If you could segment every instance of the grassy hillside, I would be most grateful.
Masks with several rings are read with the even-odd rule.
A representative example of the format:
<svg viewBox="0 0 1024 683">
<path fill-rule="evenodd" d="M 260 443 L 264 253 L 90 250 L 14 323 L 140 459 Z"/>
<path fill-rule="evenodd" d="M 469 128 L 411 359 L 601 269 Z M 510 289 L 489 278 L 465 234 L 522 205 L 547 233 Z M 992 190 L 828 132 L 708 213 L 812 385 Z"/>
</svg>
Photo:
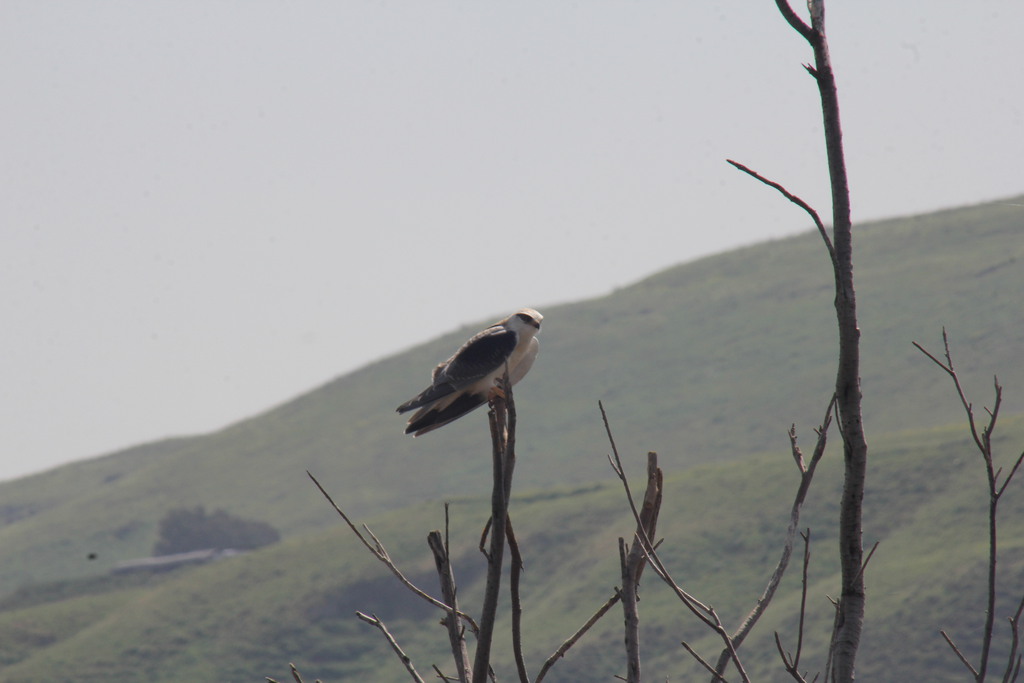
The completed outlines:
<svg viewBox="0 0 1024 683">
<path fill-rule="evenodd" d="M 435 663 L 449 669 L 445 636 L 436 612 L 408 593 L 337 522 L 332 529 L 212 565 L 155 577 L 146 583 L 132 577 L 72 584 L 25 596 L 0 612 L 1 680 L 11 683 L 63 680 L 161 683 L 184 680 L 251 681 L 266 675 L 288 681 L 287 663 L 294 660 L 309 680 L 399 682 L 408 676 L 377 632 L 352 617 L 356 609 L 381 615 L 423 673 Z M 984 474 L 961 425 L 878 438 L 867 497 L 866 542 L 882 542 L 868 570 L 869 616 L 858 672 L 866 680 L 961 681 L 962 673 L 936 631 L 945 627 L 972 653 L 981 627 L 985 547 Z M 662 554 L 678 581 L 715 607 L 731 625 L 753 603 L 777 558 L 797 478 L 789 457 L 759 456 L 737 464 L 710 464 L 668 473 L 660 534 L 665 539 Z M 523 591 L 529 667 L 532 671 L 609 596 L 618 581 L 616 538 L 633 528 L 621 490 L 610 474 L 595 484 L 519 494 L 511 508 L 526 563 Z M 826 598 L 838 587 L 833 531 L 841 482 L 839 453 L 833 452 L 822 465 L 803 517 L 814 538 L 805 661 L 812 671 L 821 666 L 831 609 Z M 677 641 L 687 639 L 712 658 L 719 647 L 651 574 L 641 592 L 642 638 L 646 649 L 645 670 L 653 680 L 704 680 Z M 438 503 L 423 503 L 375 517 L 370 524 L 414 582 L 433 591 L 436 583 L 425 532 L 443 524 L 443 511 Z M 621 615 L 617 608 L 553 671 L 550 681 L 608 680 L 622 672 Z M 749 672 L 761 681 L 785 681 L 770 641 L 773 629 L 793 643 L 799 591 L 799 563 L 786 578 L 776 602 L 746 647 Z M 478 610 L 484 563 L 475 546 L 487 509 L 486 499 L 454 499 L 451 532 L 463 606 Z M 1001 573 L 1005 589 L 999 613 L 1001 619 L 1024 587 L 1024 497 L 1021 483 L 1005 498 Z M 1024 419 L 1005 423 L 997 446 L 1005 459 L 1024 444 Z M 506 640 L 497 645 L 499 678 L 513 675 Z"/>
<path fill-rule="evenodd" d="M 670 469 L 744 458 L 753 453 L 786 452 L 785 428 L 794 422 L 806 433 L 820 418 L 834 379 L 835 328 L 828 260 L 816 234 L 809 233 L 680 265 L 594 301 L 543 308 L 546 316 L 537 368 L 518 390 L 522 429 L 520 481 L 525 488 L 579 484 L 604 476 L 604 441 L 595 402 L 604 400 L 624 446 L 659 450 Z M 422 439 L 405 438 L 394 406 L 423 387 L 431 368 L 482 322 L 344 376 L 264 414 L 209 435 L 147 445 L 0 485 L 0 591 L 32 581 L 91 575 L 121 560 L 147 553 L 154 539 L 156 521 L 171 507 L 200 505 L 270 522 L 286 535 L 308 532 L 331 522 L 303 476 L 307 468 L 334 487 L 351 511 L 368 515 L 411 502 L 477 493 L 489 472 L 485 417 L 482 411 Z M 991 375 L 997 371 L 1006 387 L 1006 414 L 1024 412 L 1024 365 L 1018 361 L 1024 342 L 1018 299 L 1024 288 L 1024 214 L 1020 199 L 861 226 L 856 229 L 856 269 L 863 336 L 863 383 L 867 436 L 946 423 L 959 415 L 942 377 L 910 344 L 918 339 L 937 347 L 942 325 L 948 326 L 967 386 L 978 402 L 989 400 Z"/>
</svg>

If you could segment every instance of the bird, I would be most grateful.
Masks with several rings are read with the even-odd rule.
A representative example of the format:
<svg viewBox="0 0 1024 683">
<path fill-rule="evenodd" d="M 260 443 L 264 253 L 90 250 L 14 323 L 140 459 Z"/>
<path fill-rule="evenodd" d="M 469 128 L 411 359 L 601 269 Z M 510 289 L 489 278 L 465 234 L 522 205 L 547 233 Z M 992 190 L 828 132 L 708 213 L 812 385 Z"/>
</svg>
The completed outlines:
<svg viewBox="0 0 1024 683">
<path fill-rule="evenodd" d="M 535 309 L 523 308 L 474 335 L 457 350 L 451 357 L 433 369 L 431 386 L 396 409 L 399 414 L 417 410 L 410 418 L 404 431 L 417 437 L 439 428 L 463 416 L 488 401 L 496 389 L 495 381 L 504 376 L 507 366 L 510 384 L 515 384 L 524 377 L 532 366 L 539 350 L 539 343 L 535 335 L 539 332 L 543 316 Z"/>
</svg>

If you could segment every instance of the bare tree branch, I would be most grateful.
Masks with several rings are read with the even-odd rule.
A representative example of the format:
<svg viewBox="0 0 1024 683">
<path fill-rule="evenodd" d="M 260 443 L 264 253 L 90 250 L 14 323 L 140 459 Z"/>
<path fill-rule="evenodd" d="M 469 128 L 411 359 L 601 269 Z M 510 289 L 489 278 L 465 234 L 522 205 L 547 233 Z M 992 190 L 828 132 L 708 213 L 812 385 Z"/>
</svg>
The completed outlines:
<svg viewBox="0 0 1024 683">
<path fill-rule="evenodd" d="M 431 666 L 437 677 L 442 681 L 446 682 L 451 681 L 457 680 L 459 679 L 454 679 L 444 674 L 439 668 L 436 664 Z"/>
<path fill-rule="evenodd" d="M 746 683 L 750 683 L 750 680 L 739 657 L 736 646 L 726 630 L 714 608 L 709 606 L 708 610 L 714 622 L 714 628 L 724 643 L 729 655 L 733 662 L 742 680 Z"/>
<path fill-rule="evenodd" d="M 816 37 L 814 31 L 795 13 L 786 0 L 776 0 L 777 7 L 791 27 L 803 36 L 812 46 Z"/>
<path fill-rule="evenodd" d="M 631 545 L 627 552 L 625 539 L 619 538 L 621 572 L 623 585 L 620 592 L 624 611 L 625 633 L 625 641 L 627 656 L 627 683 L 639 683 L 641 670 L 639 651 L 639 619 L 637 607 L 639 584 L 647 558 L 644 548 L 644 539 L 654 538 L 662 500 L 663 474 L 657 463 L 657 454 L 651 451 L 648 455 L 648 479 L 641 511 L 637 519 L 637 526 Z"/>
<path fill-rule="evenodd" d="M 818 230 L 820 235 L 824 242 L 834 267 L 837 265 L 836 256 L 832 241 L 825 227 L 816 210 L 811 207 L 806 201 L 788 191 L 784 186 L 763 176 L 744 165 L 731 159 L 725 160 L 734 167 L 778 191 L 791 202 L 802 208 L 809 214 Z"/>
<path fill-rule="evenodd" d="M 806 679 L 800 674 L 793 656 L 784 650 L 779 633 L 775 630 L 774 635 L 774 639 L 777 651 L 783 662 L 784 668 L 797 683 L 806 683 Z"/>
<path fill-rule="evenodd" d="M 440 581 L 441 591 L 445 601 L 451 608 L 444 621 L 447 631 L 459 682 L 464 683 L 471 683 L 472 672 L 466 643 L 463 630 L 457 616 L 458 608 L 456 583 L 450 561 L 449 548 L 446 541 L 442 541 L 440 531 L 431 531 L 428 535 L 428 544 L 433 554 Z M 446 503 L 446 538 L 448 529 L 447 518 L 448 506 Z"/>
<path fill-rule="evenodd" d="M 944 326 L 942 332 L 944 351 L 946 362 L 942 362 L 916 342 L 911 343 L 929 358 L 945 372 L 950 376 L 954 383 L 957 395 L 961 402 L 969 421 L 970 432 L 979 451 L 984 452 L 985 448 L 982 437 L 978 430 L 972 405 L 965 394 L 951 357 L 948 335 Z M 1001 389 L 996 382 L 997 390 L 997 402 L 994 410 L 997 415 L 1001 397 Z M 994 418 L 990 425 L 994 427 Z"/>
<path fill-rule="evenodd" d="M 709 628 L 719 635 L 733 660 L 742 681 L 749 683 L 749 679 L 732 643 L 730 636 L 722 624 L 716 612 L 712 607 L 701 602 L 684 590 L 671 576 L 658 555 L 655 546 L 646 532 L 641 513 L 637 510 L 625 472 L 614 440 L 603 404 L 599 402 L 600 408 L 608 437 L 614 453 L 614 459 L 609 455 L 609 461 L 623 485 L 631 510 L 637 523 L 636 539 L 640 542 L 640 546 L 653 570 L 670 588 L 690 611 Z M 652 459 L 656 459 L 656 453 L 648 453 L 649 473 Z"/>
<path fill-rule="evenodd" d="M 713 623 L 700 610 L 707 614 L 708 607 L 689 594 L 671 580 L 657 555 L 652 556 L 656 546 L 646 532 L 646 527 L 634 501 L 631 491 L 603 404 L 600 400 L 598 404 L 613 454 L 608 456 L 609 463 L 623 485 L 630 509 L 637 524 L 637 537 L 643 542 L 642 547 L 650 560 L 655 572 L 673 588 L 688 607 L 709 626 L 713 628 Z M 656 454 L 652 452 L 648 454 L 649 469 L 652 456 L 656 459 Z"/>
<path fill-rule="evenodd" d="M 1002 496 L 1010 482 L 1021 466 L 1022 462 L 1024 459 L 1024 452 L 1022 452 L 1016 460 L 1009 473 L 996 493 L 997 498 Z"/>
<path fill-rule="evenodd" d="M 368 550 L 380 561 L 412 592 L 438 608 L 448 612 L 452 611 L 452 607 L 435 598 L 416 586 L 407 579 L 391 558 L 385 547 L 366 525 L 362 526 L 374 542 L 373 546 L 356 527 L 350 519 L 336 503 L 316 478 L 307 470 L 307 474 L 323 495 Z M 467 614 L 457 610 L 457 615 L 468 624 L 473 632 L 477 633 L 479 629 L 475 621 Z"/>
<path fill-rule="evenodd" d="M 558 660 L 563 657 L 570 648 L 578 642 L 587 631 L 617 603 L 621 597 L 617 591 L 613 596 L 606 601 L 595 613 L 546 660 L 534 682 L 541 683 L 547 673 Z"/>
<path fill-rule="evenodd" d="M 860 385 L 860 332 L 858 327 L 853 272 L 852 228 L 849 185 L 843 148 L 837 87 L 826 38 L 824 0 L 808 0 L 810 26 L 800 19 L 785 0 L 776 0 L 776 5 L 785 19 L 810 45 L 814 54 L 814 66 L 806 68 L 814 78 L 819 91 L 832 198 L 832 249 L 836 288 L 835 306 L 839 335 L 839 357 L 836 379 L 836 391 L 839 428 L 844 447 L 844 482 L 840 513 L 839 540 L 842 586 L 834 647 L 835 678 L 840 683 L 852 683 L 855 676 L 855 662 L 863 626 L 866 599 L 862 571 L 863 548 L 861 539 L 864 489 L 867 468 L 868 448 L 862 420 L 862 395 Z"/>
<path fill-rule="evenodd" d="M 808 584 L 808 574 L 810 554 L 810 527 L 802 536 L 805 548 L 802 568 L 801 585 L 801 596 L 800 611 L 798 627 L 798 639 L 796 652 L 793 662 L 794 669 L 798 667 L 802 651 L 806 610 L 806 603 Z"/>
<path fill-rule="evenodd" d="M 978 679 L 979 675 L 978 671 L 974 667 L 967 659 L 960 649 L 956 645 L 944 630 L 940 630 L 940 633 L 949 646 L 960 660 L 976 679 Z"/>
<path fill-rule="evenodd" d="M 522 605 L 520 595 L 520 577 L 524 567 L 518 543 L 516 539 L 510 517 L 506 517 L 506 535 L 510 551 L 510 587 L 512 618 L 512 633 L 513 651 L 520 683 L 530 683 L 523 654 L 522 633 Z"/>
<path fill-rule="evenodd" d="M 794 544 L 803 503 L 809 490 L 816 467 L 823 456 L 827 442 L 827 434 L 836 400 L 834 394 L 828 405 L 822 423 L 817 430 L 818 438 L 809 463 L 805 463 L 803 455 L 797 444 L 795 426 L 791 427 L 789 434 L 792 454 L 800 472 L 800 483 L 792 505 L 790 517 L 781 557 L 764 590 L 754 607 L 731 637 L 732 645 L 738 649 L 770 604 L 788 566 Z M 715 666 L 716 675 L 723 674 L 730 658 L 729 648 L 724 648 Z"/>
<path fill-rule="evenodd" d="M 624 639 L 626 652 L 626 675 L 625 679 L 627 683 L 639 683 L 641 673 L 639 647 L 639 619 L 637 607 L 637 583 L 635 574 L 636 566 L 631 564 L 625 538 L 618 538 L 622 585 L 620 591 L 621 603 L 623 607 L 625 635 Z"/>
<path fill-rule="evenodd" d="M 303 682 L 298 671 L 293 663 L 288 664 L 290 668 L 290 672 L 295 683 L 303 683 Z M 267 677 L 266 680 L 269 683 L 278 683 L 275 679 Z M 314 683 L 321 683 L 318 678 Z"/>
<path fill-rule="evenodd" d="M 378 628 L 387 640 L 396 654 L 404 665 L 414 681 L 418 683 L 425 683 L 424 679 L 417 672 L 410 658 L 406 655 L 397 642 L 387 629 L 384 623 L 375 615 L 367 615 L 360 612 L 356 612 L 357 617 L 363 621 Z"/>
<path fill-rule="evenodd" d="M 840 609 L 839 601 L 827 595 L 826 597 L 832 605 L 834 610 L 833 619 L 833 626 L 830 635 L 829 645 L 824 672 L 824 681 L 829 682 L 834 681 L 833 673 L 833 669 L 836 637 L 839 629 Z"/>
<path fill-rule="evenodd" d="M 866 568 L 878 546 L 880 542 L 876 541 L 872 546 L 871 550 L 867 554 L 863 562 L 860 571 L 860 573 L 862 576 Z"/>
<path fill-rule="evenodd" d="M 947 331 L 943 327 L 942 334 L 945 363 L 916 342 L 912 344 L 948 375 L 953 381 L 956 393 L 968 419 L 970 433 L 986 469 L 989 498 L 989 551 L 987 585 L 987 605 L 978 668 L 969 664 L 962 652 L 945 632 L 941 633 L 955 653 L 968 667 L 978 683 L 986 679 L 994 631 L 996 595 L 996 569 L 998 554 L 998 504 L 1009 483 L 1020 468 L 1024 453 L 1017 458 L 1009 473 L 1000 485 L 999 480 L 1002 470 L 995 467 L 992 440 L 1002 401 L 1002 389 L 997 378 L 993 378 L 995 399 L 992 409 L 985 409 L 990 418 L 979 433 L 972 404 L 965 393 L 952 359 Z M 1016 617 L 1011 623 L 1014 652 L 1017 646 Z M 1003 678 L 1008 681 L 1011 669 L 1015 668 L 1012 653 Z"/>
<path fill-rule="evenodd" d="M 1011 647 L 1008 656 L 1007 664 L 1002 681 L 1006 683 L 1016 679 L 1019 670 L 1021 658 L 1018 653 L 1019 641 L 1019 628 L 1021 615 L 1024 610 L 1024 597 L 1022 597 L 1013 616 L 1008 619 L 1011 630 Z"/>
<path fill-rule="evenodd" d="M 727 680 L 698 653 L 685 641 L 681 641 L 681 644 L 694 659 L 705 669 L 712 675 L 712 683 L 727 683 Z"/>
<path fill-rule="evenodd" d="M 473 668 L 473 682 L 484 681 L 490 669 L 490 654 L 497 609 L 506 537 L 506 524 L 512 475 L 515 460 L 514 447 L 515 414 L 513 396 L 506 366 L 505 375 L 489 399 L 490 410 L 488 414 L 492 440 L 493 482 L 490 528 L 490 543 L 487 555 L 488 565 L 484 601 L 481 613 L 479 633 Z"/>
<path fill-rule="evenodd" d="M 806 602 L 808 583 L 807 579 L 810 555 L 810 529 L 800 535 L 804 541 L 804 552 L 801 585 L 801 599 L 799 615 L 797 648 L 794 656 L 784 650 L 779 633 L 775 631 L 774 635 L 776 646 L 784 665 L 785 670 L 799 683 L 806 683 L 806 679 L 799 671 L 799 664 L 802 652 L 806 611 Z"/>
</svg>

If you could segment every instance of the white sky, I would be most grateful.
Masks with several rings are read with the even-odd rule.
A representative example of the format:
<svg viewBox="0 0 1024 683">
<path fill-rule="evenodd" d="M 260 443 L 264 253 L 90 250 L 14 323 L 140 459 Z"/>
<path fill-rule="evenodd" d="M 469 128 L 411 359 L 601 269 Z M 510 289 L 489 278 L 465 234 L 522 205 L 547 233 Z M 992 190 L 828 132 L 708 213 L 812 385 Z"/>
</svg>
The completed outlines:
<svg viewBox="0 0 1024 683">
<path fill-rule="evenodd" d="M 156 438 L 219 428 L 364 364 L 468 323 L 516 309 L 597 296 L 680 261 L 808 228 L 802 212 L 724 163 L 730 156 L 786 184 L 828 214 L 817 92 L 800 65 L 812 55 L 768 0 L 720 2 L 638 1 L 163 1 L 0 0 L 0 479 Z M 1024 193 L 1024 4 L 1018 0 L 831 0 L 828 15 L 857 220 L 900 215 Z"/>
</svg>

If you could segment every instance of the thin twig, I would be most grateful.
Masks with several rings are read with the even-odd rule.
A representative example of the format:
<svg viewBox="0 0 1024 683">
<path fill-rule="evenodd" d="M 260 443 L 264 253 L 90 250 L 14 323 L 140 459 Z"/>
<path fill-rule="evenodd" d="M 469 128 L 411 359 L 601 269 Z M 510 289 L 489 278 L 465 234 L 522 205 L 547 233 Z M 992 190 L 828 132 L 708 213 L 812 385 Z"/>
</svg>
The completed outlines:
<svg viewBox="0 0 1024 683">
<path fill-rule="evenodd" d="M 808 574 L 810 555 L 810 527 L 805 532 L 801 534 L 805 544 L 801 582 L 801 598 L 799 619 L 798 626 L 798 640 L 796 652 L 793 662 L 794 669 L 798 667 L 802 651 L 806 611 L 806 602 L 808 587 Z"/>
<path fill-rule="evenodd" d="M 356 612 L 357 617 L 363 621 L 378 628 L 387 640 L 396 654 L 405 666 L 414 681 L 418 683 L 425 683 L 424 679 L 417 672 L 410 658 L 406 655 L 397 642 L 387 629 L 384 623 L 375 615 L 367 615 L 360 612 Z"/>
<path fill-rule="evenodd" d="M 733 160 L 727 159 L 727 163 L 765 184 L 775 189 L 791 202 L 803 209 L 811 217 L 821 236 L 834 266 L 837 264 L 837 258 L 833 244 L 825 226 L 817 212 L 804 200 L 790 192 L 782 185 L 765 177 L 746 166 Z"/>
<path fill-rule="evenodd" d="M 653 551 L 657 546 L 646 533 L 644 524 L 635 503 L 610 426 L 608 418 L 602 402 L 598 402 L 607 436 L 611 446 L 613 455 L 608 455 L 609 463 L 623 485 L 629 506 L 637 525 L 637 535 L 643 542 L 643 548 Z M 665 579 L 663 567 L 659 565 L 661 561 L 654 558 L 652 565 L 658 575 Z M 693 601 L 693 603 L 706 611 L 706 606 L 687 594 L 686 599 Z"/>
<path fill-rule="evenodd" d="M 993 378 L 995 401 L 992 409 L 985 409 L 990 418 L 979 434 L 972 403 L 966 395 L 953 362 L 947 331 L 943 326 L 942 335 L 945 363 L 916 342 L 912 344 L 945 372 L 953 381 L 956 393 L 967 416 L 971 435 L 985 465 L 989 494 L 989 554 L 987 584 L 987 605 L 978 668 L 970 667 L 977 681 L 985 681 L 994 631 L 996 595 L 996 567 L 998 556 L 998 502 L 1024 460 L 1024 453 L 1019 456 L 1001 485 L 998 481 L 1003 469 L 996 469 L 993 456 L 992 439 L 1002 403 L 1002 389 L 997 378 Z M 960 659 L 966 663 L 964 655 L 943 632 L 943 636 Z M 1009 675 L 1013 664 L 1012 655 L 1004 675 L 1004 681 Z"/>
<path fill-rule="evenodd" d="M 813 43 L 815 39 L 815 34 L 812 28 L 803 21 L 788 4 L 785 0 L 776 0 L 777 6 L 783 16 L 793 29 L 802 35 L 807 41 Z"/>
<path fill-rule="evenodd" d="M 451 681 L 457 680 L 459 679 L 454 679 L 444 674 L 435 663 L 432 667 L 438 679 L 446 682 Z"/>
<path fill-rule="evenodd" d="M 672 579 L 655 551 L 657 546 L 647 537 L 646 533 L 642 533 L 643 548 L 654 571 L 676 594 L 683 603 L 709 628 L 714 628 L 714 622 L 707 616 L 709 607 L 688 593 Z M 599 401 L 599 406 L 607 433 L 614 455 L 614 460 L 609 455 L 609 461 L 623 485 L 631 511 L 637 524 L 638 531 L 643 531 L 643 525 L 632 495 L 628 480 L 625 474 L 604 407 L 603 403 Z"/>
<path fill-rule="evenodd" d="M 976 679 L 978 678 L 978 673 L 972 664 L 968 661 L 964 655 L 944 630 L 940 630 L 940 633 L 955 654 Z"/>
<path fill-rule="evenodd" d="M 840 608 L 839 602 L 830 596 L 826 596 L 834 608 L 834 620 L 830 638 L 823 678 L 824 681 L 834 681 L 833 674 L 834 655 L 836 647 L 836 640 L 839 628 Z"/>
<path fill-rule="evenodd" d="M 294 664 L 295 663 L 289 663 L 291 676 L 296 683 L 303 683 L 303 682 Z M 279 683 L 274 678 L 266 677 L 266 681 L 269 683 Z M 318 680 L 316 683 L 320 683 Z"/>
<path fill-rule="evenodd" d="M 797 683 L 806 683 L 805 678 L 799 673 L 794 657 L 785 651 L 778 631 L 774 631 L 774 639 L 777 651 L 783 663 L 784 668 Z"/>
<path fill-rule="evenodd" d="M 953 379 L 957 394 L 968 417 L 972 437 L 979 450 L 984 451 L 984 446 L 977 430 L 973 408 L 963 389 L 958 375 L 953 365 L 947 332 L 943 326 L 942 335 L 946 362 L 944 363 L 927 351 L 915 341 L 911 343 Z"/>
<path fill-rule="evenodd" d="M 1022 612 L 1024 612 L 1024 597 L 1023 595 L 1013 616 L 1008 619 L 1011 631 L 1011 646 L 1006 667 L 1003 678 L 1003 683 L 1009 683 L 1011 677 L 1016 678 L 1014 662 L 1016 661 L 1019 667 L 1020 658 L 1017 652 L 1019 644 L 1019 625 Z"/>
<path fill-rule="evenodd" d="M 810 554 L 810 528 L 800 534 L 804 542 L 804 552 L 801 583 L 801 597 L 798 626 L 798 636 L 796 652 L 792 655 L 785 653 L 780 636 L 777 630 L 774 634 L 777 649 L 783 662 L 785 670 L 799 683 L 806 683 L 806 679 L 799 672 L 799 664 L 802 652 L 806 611 L 806 602 L 808 586 L 808 573 Z"/>
<path fill-rule="evenodd" d="M 518 543 L 516 539 L 510 517 L 506 517 L 506 536 L 510 551 L 510 596 L 512 616 L 512 639 L 514 656 L 520 683 L 530 683 L 523 654 L 522 633 L 522 604 L 520 596 L 520 578 L 524 566 Z"/>
<path fill-rule="evenodd" d="M 432 530 L 428 535 L 428 544 L 434 556 L 442 594 L 446 602 L 452 606 L 444 620 L 444 624 L 447 630 L 454 662 L 460 683 L 470 683 L 472 673 L 469 663 L 469 658 L 463 630 L 457 616 L 458 606 L 456 585 L 447 542 L 442 540 L 440 532 Z M 446 523 L 445 540 L 448 532 L 447 503 L 446 507 Z"/>
<path fill-rule="evenodd" d="M 880 541 L 876 541 L 873 545 L 870 551 L 869 551 L 862 564 L 859 572 L 859 576 L 862 576 L 875 551 L 879 545 Z"/>
<path fill-rule="evenodd" d="M 792 454 L 801 473 L 800 483 L 792 505 L 781 557 L 774 570 L 763 593 L 758 599 L 751 611 L 731 637 L 734 647 L 739 648 L 770 604 L 788 566 L 796 536 L 803 504 L 810 487 L 817 466 L 824 454 L 827 443 L 827 434 L 831 423 L 836 397 L 834 393 L 829 402 L 822 422 L 816 431 L 818 436 L 809 464 L 805 462 L 802 453 L 797 445 L 795 427 L 791 427 L 789 434 Z M 723 649 L 716 664 L 715 670 L 720 674 L 724 673 L 729 660 L 729 649 Z"/>
<path fill-rule="evenodd" d="M 577 643 L 590 628 L 614 606 L 621 598 L 620 594 L 617 592 L 611 597 L 573 634 L 546 660 L 537 677 L 534 683 L 541 683 L 547 673 L 556 662 L 566 654 L 569 649 Z"/>
<path fill-rule="evenodd" d="M 681 641 L 681 644 L 694 659 L 713 676 L 712 682 L 727 683 L 727 680 L 698 653 L 685 641 Z"/>
<path fill-rule="evenodd" d="M 484 556 L 486 558 L 490 561 L 490 556 L 487 547 L 487 543 L 491 526 L 492 520 L 488 518 L 483 529 L 479 540 L 478 549 Z"/>
<path fill-rule="evenodd" d="M 749 679 L 739 659 L 732 641 L 713 608 L 701 602 L 684 590 L 671 576 L 658 555 L 654 545 L 646 532 L 642 516 L 637 510 L 621 460 L 611 432 L 610 425 L 603 404 L 599 402 L 600 408 L 608 437 L 614 453 L 614 461 L 609 460 L 623 484 L 631 510 L 637 523 L 636 538 L 639 542 L 639 546 L 653 570 L 670 588 L 690 611 L 707 626 L 719 635 L 730 654 L 744 683 L 749 683 Z M 649 463 L 652 456 L 656 459 L 656 454 L 649 452 Z"/>
<path fill-rule="evenodd" d="M 1022 462 L 1024 459 L 1024 452 L 1022 452 L 1016 460 L 1011 470 L 997 492 L 997 497 L 1001 497 L 1010 482 L 1021 466 Z"/>
<path fill-rule="evenodd" d="M 719 635 L 728 651 L 731 658 L 742 680 L 746 683 L 750 683 L 750 680 L 739 657 L 735 644 L 722 623 L 717 613 L 714 608 L 709 606 L 709 612 L 714 622 L 715 630 Z"/>
<path fill-rule="evenodd" d="M 374 542 L 372 546 L 335 501 L 314 476 L 307 470 L 307 474 L 327 500 L 368 550 L 380 561 L 412 592 L 436 607 L 446 612 L 451 612 L 452 608 L 448 605 L 430 595 L 412 583 L 401 571 L 393 561 L 381 542 L 365 524 L 363 527 Z M 459 611 L 458 616 L 466 622 L 474 634 L 478 633 L 479 628 L 474 620 L 469 615 Z"/>
</svg>

